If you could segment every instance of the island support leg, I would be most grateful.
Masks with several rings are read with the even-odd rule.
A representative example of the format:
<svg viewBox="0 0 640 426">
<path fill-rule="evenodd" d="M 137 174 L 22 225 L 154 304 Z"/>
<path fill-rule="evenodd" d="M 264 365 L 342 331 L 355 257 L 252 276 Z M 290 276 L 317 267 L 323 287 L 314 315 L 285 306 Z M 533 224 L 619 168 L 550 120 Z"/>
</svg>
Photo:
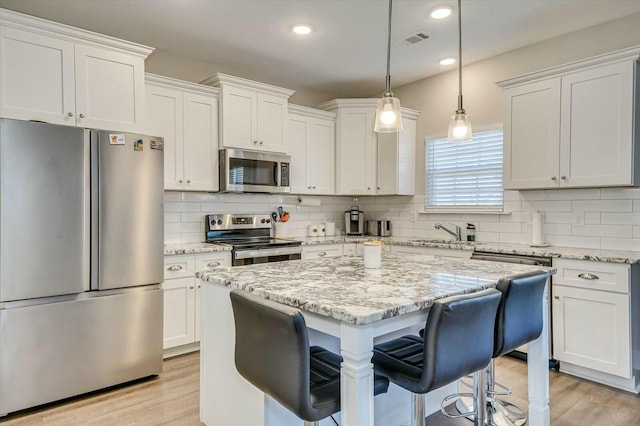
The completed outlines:
<svg viewBox="0 0 640 426">
<path fill-rule="evenodd" d="M 356 326 L 342 323 L 340 332 L 342 361 L 341 368 L 341 426 L 374 426 L 373 379 L 374 375 L 373 366 L 371 362 L 373 346 L 373 332 L 370 326 Z"/>
<path fill-rule="evenodd" d="M 547 280 L 543 300 L 543 330 L 541 336 L 536 340 L 528 344 L 528 385 L 529 407 L 529 426 L 550 426 L 549 396 L 549 366 L 548 362 L 549 356 L 549 334 L 548 313 L 549 307 L 547 294 L 549 290 L 549 280 Z"/>
</svg>

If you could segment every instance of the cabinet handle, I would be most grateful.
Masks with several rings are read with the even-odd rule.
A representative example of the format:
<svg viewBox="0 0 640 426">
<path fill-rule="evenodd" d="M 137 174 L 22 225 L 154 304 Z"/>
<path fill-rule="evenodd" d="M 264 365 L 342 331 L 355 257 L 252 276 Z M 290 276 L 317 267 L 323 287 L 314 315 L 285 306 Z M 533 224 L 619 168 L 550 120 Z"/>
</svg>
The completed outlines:
<svg viewBox="0 0 640 426">
<path fill-rule="evenodd" d="M 81 118 L 85 118 L 85 115 L 82 113 L 80 113 L 79 116 Z"/>
<path fill-rule="evenodd" d="M 256 140 L 254 140 L 253 143 L 256 144 L 259 142 Z"/>
<path fill-rule="evenodd" d="M 181 179 L 177 181 L 180 183 L 183 183 L 183 180 Z"/>
<path fill-rule="evenodd" d="M 168 271 L 176 271 L 181 270 L 184 268 L 180 265 L 172 265 L 167 268 Z"/>
<path fill-rule="evenodd" d="M 558 300 L 561 298 L 558 296 L 554 296 L 554 299 Z"/>
<path fill-rule="evenodd" d="M 563 180 L 566 180 L 567 179 L 566 176 L 561 176 L 562 181 Z"/>
<path fill-rule="evenodd" d="M 596 275 L 591 273 L 585 272 L 587 273 L 582 273 L 578 275 L 578 277 L 587 280 L 596 280 L 600 278 Z"/>
<path fill-rule="evenodd" d="M 378 186 L 377 189 L 378 190 L 382 189 Z"/>
<path fill-rule="evenodd" d="M 187 183 L 191 183 L 191 181 L 189 180 L 187 180 Z"/>
<path fill-rule="evenodd" d="M 190 289 L 194 289 L 194 285 L 190 285 L 189 288 Z"/>
<path fill-rule="evenodd" d="M 312 186 L 308 186 L 308 189 L 312 189 Z"/>
<path fill-rule="evenodd" d="M 366 188 L 369 190 L 371 190 L 371 187 Z"/>
<path fill-rule="evenodd" d="M 323 251 L 324 252 L 318 252 L 318 257 L 323 257 L 327 255 L 327 253 Z"/>
<path fill-rule="evenodd" d="M 259 144 L 262 145 L 263 145 L 263 141 L 260 141 Z"/>
<path fill-rule="evenodd" d="M 72 117 L 73 117 L 73 113 L 72 112 L 68 112 L 67 115 L 67 116 Z"/>
<path fill-rule="evenodd" d="M 316 189 L 316 186 L 313 186 L 312 189 Z"/>
<path fill-rule="evenodd" d="M 554 177 L 550 177 L 552 178 L 550 179 L 554 181 L 557 180 L 556 176 L 552 176 Z"/>
<path fill-rule="evenodd" d="M 212 261 L 207 264 L 207 267 L 215 267 L 220 266 L 220 262 Z"/>
<path fill-rule="evenodd" d="M 197 285 L 198 289 L 201 289 L 201 284 L 199 284 Z"/>
</svg>

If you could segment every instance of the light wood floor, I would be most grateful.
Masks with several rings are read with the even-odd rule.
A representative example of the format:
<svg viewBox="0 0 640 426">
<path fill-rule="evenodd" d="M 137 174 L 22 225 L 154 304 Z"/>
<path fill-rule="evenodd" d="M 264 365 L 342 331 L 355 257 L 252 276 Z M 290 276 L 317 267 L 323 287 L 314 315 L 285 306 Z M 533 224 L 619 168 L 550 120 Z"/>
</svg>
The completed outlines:
<svg viewBox="0 0 640 426">
<path fill-rule="evenodd" d="M 36 425 L 59 426 L 94 425 L 114 426 L 137 425 L 202 425 L 199 421 L 199 353 L 193 353 L 165 360 L 163 373 L 159 377 L 136 382 L 132 384 L 98 392 L 10 415 L 0 420 L 2 426 L 17 425 Z M 550 377 L 551 423 L 555 426 L 640 426 L 640 396 L 552 371 Z M 514 393 L 508 400 L 524 407 L 527 394 L 526 375 L 526 363 L 509 358 L 500 358 L 497 363 L 497 379 L 513 388 Z M 436 424 L 436 418 L 430 418 L 429 424 Z"/>
</svg>

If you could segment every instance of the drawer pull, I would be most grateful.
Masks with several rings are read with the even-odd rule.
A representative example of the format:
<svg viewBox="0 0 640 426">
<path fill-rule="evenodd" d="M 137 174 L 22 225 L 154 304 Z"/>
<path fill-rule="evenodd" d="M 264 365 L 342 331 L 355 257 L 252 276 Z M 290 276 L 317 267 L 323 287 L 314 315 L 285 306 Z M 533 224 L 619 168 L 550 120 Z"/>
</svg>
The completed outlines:
<svg viewBox="0 0 640 426">
<path fill-rule="evenodd" d="M 207 264 L 207 267 L 215 267 L 220 266 L 220 262 L 214 261 L 212 261 Z"/>
<path fill-rule="evenodd" d="M 558 296 L 554 296 L 554 299 L 558 300 L 561 298 Z"/>
<path fill-rule="evenodd" d="M 318 252 L 318 257 L 323 257 L 327 255 L 327 253 L 323 251 L 322 252 Z"/>
<path fill-rule="evenodd" d="M 189 288 L 190 289 L 194 289 L 195 288 L 194 285 L 190 285 Z"/>
<path fill-rule="evenodd" d="M 587 280 L 596 280 L 600 278 L 596 275 L 591 273 L 585 272 L 587 273 L 582 273 L 578 275 L 578 277 Z"/>
<path fill-rule="evenodd" d="M 172 265 L 167 268 L 168 271 L 176 271 L 181 270 L 184 268 L 180 265 Z"/>
</svg>

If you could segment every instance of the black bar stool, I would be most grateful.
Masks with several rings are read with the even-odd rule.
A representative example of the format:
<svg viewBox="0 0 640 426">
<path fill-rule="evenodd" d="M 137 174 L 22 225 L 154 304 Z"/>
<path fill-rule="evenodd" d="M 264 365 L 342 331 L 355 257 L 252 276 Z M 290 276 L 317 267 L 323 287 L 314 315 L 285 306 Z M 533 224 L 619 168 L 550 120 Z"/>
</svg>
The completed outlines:
<svg viewBox="0 0 640 426">
<path fill-rule="evenodd" d="M 429 311 L 423 338 L 416 336 L 406 336 L 374 346 L 373 362 L 376 372 L 388 377 L 391 382 L 413 393 L 413 426 L 425 426 L 424 394 L 448 384 L 468 374 L 485 368 L 491 359 L 493 348 L 493 334 L 497 308 L 502 294 L 494 288 L 478 292 L 437 300 Z M 475 416 L 481 421 L 485 416 Z"/>
<path fill-rule="evenodd" d="M 308 334 L 304 318 L 299 310 L 258 297 L 243 291 L 233 290 L 230 295 L 234 315 L 236 332 L 235 351 L 235 362 L 238 372 L 246 379 L 262 391 L 272 397 L 305 422 L 305 426 L 317 425 L 318 421 L 340 411 L 340 371 L 341 357 L 319 346 L 309 347 Z M 377 374 L 374 378 L 374 394 L 384 393 L 388 390 L 389 380 Z"/>
<path fill-rule="evenodd" d="M 543 314 L 542 309 L 544 289 L 546 284 L 548 275 L 543 270 L 530 273 L 516 275 L 502 279 L 498 282 L 497 289 L 503 294 L 499 305 L 495 325 L 493 356 L 485 372 L 486 378 L 487 426 L 522 426 L 526 421 L 526 413 L 518 407 L 495 397 L 512 393 L 509 388 L 495 382 L 495 358 L 510 352 L 522 345 L 538 338 L 542 332 L 543 324 Z M 468 397 L 456 401 L 456 408 L 461 412 L 468 412 L 472 402 Z M 496 386 L 502 388 L 504 392 L 495 391 Z"/>
</svg>

